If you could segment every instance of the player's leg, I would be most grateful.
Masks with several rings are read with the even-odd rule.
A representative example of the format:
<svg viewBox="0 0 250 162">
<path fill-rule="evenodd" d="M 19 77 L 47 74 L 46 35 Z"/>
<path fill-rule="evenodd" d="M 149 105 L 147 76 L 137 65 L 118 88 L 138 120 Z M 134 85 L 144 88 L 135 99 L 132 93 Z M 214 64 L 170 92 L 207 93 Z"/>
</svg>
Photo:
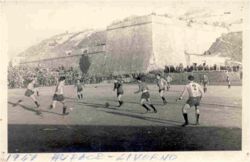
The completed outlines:
<svg viewBox="0 0 250 162">
<path fill-rule="evenodd" d="M 182 111 L 185 122 L 182 126 L 185 126 L 189 124 L 188 118 L 187 109 L 189 108 L 189 104 L 184 104 L 182 108 Z"/>
<path fill-rule="evenodd" d="M 34 94 L 33 94 L 31 95 L 30 96 L 30 97 L 36 105 L 37 107 L 38 108 L 36 113 L 39 115 L 41 114 L 40 108 L 39 110 L 40 105 L 37 100 Z"/>
<path fill-rule="evenodd" d="M 203 83 L 204 87 L 203 85 L 204 89 L 204 93 L 206 93 L 207 89 L 207 83 Z"/>
<path fill-rule="evenodd" d="M 30 95 L 30 97 L 33 101 L 37 107 L 38 108 L 40 106 L 34 94 Z"/>
<path fill-rule="evenodd" d="M 162 99 L 164 105 L 168 103 L 167 102 L 164 94 L 165 91 L 164 90 L 160 90 L 160 96 Z"/>
<path fill-rule="evenodd" d="M 168 81 L 167 87 L 167 91 L 169 91 L 170 87 L 170 83 Z"/>
<path fill-rule="evenodd" d="M 52 99 L 52 103 L 49 108 L 52 109 L 54 109 L 56 106 L 56 104 L 58 100 L 58 95 L 56 94 L 55 93 Z"/>
<path fill-rule="evenodd" d="M 21 103 L 21 102 L 24 100 L 20 99 L 15 103 L 14 102 L 12 106 L 14 107 Z"/>
<path fill-rule="evenodd" d="M 155 107 L 151 102 L 150 98 L 147 98 L 146 100 L 147 102 L 154 111 L 156 114 L 157 112 L 157 111 Z"/>
<path fill-rule="evenodd" d="M 228 84 L 228 88 L 231 88 L 231 83 L 229 79 Z"/>
<path fill-rule="evenodd" d="M 118 94 L 117 99 L 118 97 L 119 106 L 122 106 L 123 103 L 122 98 L 122 94 Z"/>
<path fill-rule="evenodd" d="M 68 115 L 70 113 L 65 111 L 67 111 L 67 107 L 64 100 L 60 101 L 60 102 L 63 106 L 63 110 L 62 114 L 64 115 Z"/>
<path fill-rule="evenodd" d="M 83 92 L 81 90 L 80 94 L 80 98 L 83 99 Z"/>
<path fill-rule="evenodd" d="M 142 106 L 147 110 L 145 111 L 150 111 L 150 110 L 146 104 L 146 99 L 143 98 L 142 97 L 140 102 Z"/>
<path fill-rule="evenodd" d="M 198 106 L 195 106 L 196 120 L 196 125 L 199 125 L 199 121 L 200 113 Z"/>
<path fill-rule="evenodd" d="M 77 91 L 78 100 L 79 99 L 81 99 L 81 95 L 79 91 Z"/>
</svg>

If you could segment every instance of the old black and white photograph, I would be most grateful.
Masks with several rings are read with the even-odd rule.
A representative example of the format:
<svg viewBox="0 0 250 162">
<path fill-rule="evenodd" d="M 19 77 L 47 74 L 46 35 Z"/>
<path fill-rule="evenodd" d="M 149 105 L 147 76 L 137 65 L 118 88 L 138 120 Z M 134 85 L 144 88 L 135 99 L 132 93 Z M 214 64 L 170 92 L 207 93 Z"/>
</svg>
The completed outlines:
<svg viewBox="0 0 250 162">
<path fill-rule="evenodd" d="M 249 1 L 238 1 L 230 0 L 218 1 L 212 0 L 194 1 L 165 1 L 159 0 L 137 1 L 112 1 L 95 0 L 91 1 L 1 1 L 1 13 L 5 26 L 4 34 L 6 38 L 6 92 L 7 147 L 7 153 L 37 153 L 110 152 L 161 152 L 224 151 L 242 151 L 243 147 L 243 92 L 245 72 L 244 55 L 244 29 L 247 28 L 246 11 L 249 7 Z"/>
</svg>

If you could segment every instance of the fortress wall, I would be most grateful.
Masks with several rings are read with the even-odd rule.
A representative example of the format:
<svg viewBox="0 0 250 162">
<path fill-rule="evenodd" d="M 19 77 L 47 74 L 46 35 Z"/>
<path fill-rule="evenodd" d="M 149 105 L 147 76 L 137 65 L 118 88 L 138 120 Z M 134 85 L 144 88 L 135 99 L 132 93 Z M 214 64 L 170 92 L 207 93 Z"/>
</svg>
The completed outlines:
<svg viewBox="0 0 250 162">
<path fill-rule="evenodd" d="M 116 24 L 107 28 L 106 52 L 106 56 L 105 67 L 106 73 L 120 74 L 124 74 L 137 72 L 146 72 L 148 67 L 149 59 L 152 53 L 152 30 L 151 17 L 142 17 L 138 19 L 134 19 L 133 21 L 129 21 L 123 22 L 119 24 Z"/>
<path fill-rule="evenodd" d="M 161 21 L 155 17 L 154 16 L 153 23 L 152 35 L 153 41 L 153 55 L 150 62 L 155 64 L 158 68 L 164 68 L 166 64 L 167 65 L 178 65 L 181 63 L 185 64 L 184 50 L 183 37 L 183 31 L 181 25 L 182 24 L 175 25 L 173 24 L 174 22 L 165 21 L 164 22 L 165 18 Z M 149 67 L 150 68 L 154 66 Z"/>
<path fill-rule="evenodd" d="M 46 59 L 38 61 L 24 62 L 20 64 L 23 65 L 27 65 L 25 66 L 35 67 L 39 65 L 41 65 L 43 67 L 53 68 L 61 66 L 64 66 L 66 68 L 73 67 L 77 67 L 78 69 L 79 65 L 79 62 L 81 55 L 76 55 L 74 56 L 61 57 L 52 59 Z"/>
<path fill-rule="evenodd" d="M 90 57 L 91 64 L 89 69 L 89 73 L 95 75 L 120 74 L 124 74 L 142 72 L 147 72 L 155 69 L 162 68 L 166 65 L 178 65 L 182 62 L 185 66 L 187 63 L 185 56 L 185 52 L 192 54 L 203 54 L 221 34 L 227 32 L 226 30 L 221 28 L 203 24 L 199 24 L 191 23 L 189 26 L 186 21 L 181 21 L 177 19 L 160 16 L 150 15 L 133 17 L 112 24 L 107 27 L 106 31 L 103 31 L 91 34 L 90 37 L 84 37 L 85 33 L 71 38 L 67 41 L 55 47 L 47 46 L 48 42 L 44 41 L 34 48 L 30 49 L 28 53 L 37 53 L 36 56 L 27 58 L 31 62 L 21 63 L 36 67 L 39 64 L 49 67 L 57 67 L 62 65 L 66 67 L 79 67 L 79 63 L 81 56 L 83 49 L 87 49 Z M 72 51 L 72 56 L 68 55 L 67 51 Z"/>
</svg>

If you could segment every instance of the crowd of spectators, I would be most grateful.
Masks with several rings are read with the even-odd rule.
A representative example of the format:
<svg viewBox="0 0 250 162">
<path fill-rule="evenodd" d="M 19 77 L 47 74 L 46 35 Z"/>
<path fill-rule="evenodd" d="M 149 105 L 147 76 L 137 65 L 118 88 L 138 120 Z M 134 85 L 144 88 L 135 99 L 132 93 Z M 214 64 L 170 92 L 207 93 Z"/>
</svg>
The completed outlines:
<svg viewBox="0 0 250 162">
<path fill-rule="evenodd" d="M 15 67 L 9 66 L 8 69 L 8 87 L 11 88 L 22 88 L 26 87 L 28 82 L 29 82 L 30 78 L 35 76 L 37 79 L 38 86 L 52 86 L 56 85 L 59 76 L 65 76 L 66 78 L 66 84 L 69 85 L 75 84 L 76 80 L 81 79 L 79 80 L 87 84 L 96 83 L 98 83 L 111 80 L 115 78 L 116 77 L 112 75 L 104 77 L 105 76 L 97 76 L 93 75 L 83 74 L 79 68 L 75 68 L 71 67 L 70 68 L 66 68 L 62 66 L 55 68 L 51 69 L 46 67 L 33 67 L 23 66 Z M 179 66 L 165 66 L 165 68 L 163 72 L 166 74 L 173 73 L 190 72 L 195 71 L 219 71 L 217 70 L 232 71 L 237 72 L 241 70 L 239 66 L 221 66 L 219 67 L 216 65 L 209 67 L 206 65 L 196 65 L 184 67 L 181 63 Z M 140 74 L 132 74 L 130 75 L 124 75 L 123 77 L 128 79 L 128 83 L 131 79 Z M 152 73 L 147 74 L 150 75 L 154 73 Z"/>
<path fill-rule="evenodd" d="M 183 64 L 179 64 L 178 66 L 169 65 L 171 66 L 165 66 L 164 72 L 167 73 L 179 73 L 184 72 L 201 71 L 225 71 L 234 72 L 238 72 L 240 71 L 240 67 L 239 65 L 229 66 L 219 66 L 215 64 L 216 65 L 210 66 L 209 66 L 205 64 L 199 64 L 201 65 L 193 64 L 192 66 L 188 66 L 184 67 Z"/>
<path fill-rule="evenodd" d="M 66 84 L 73 84 L 78 77 L 79 79 L 80 73 L 78 69 L 71 68 L 73 67 L 67 69 L 62 66 L 57 68 L 50 69 L 45 67 L 33 67 L 23 66 L 15 67 L 9 66 L 8 69 L 8 87 L 11 88 L 21 88 L 26 87 L 26 86 L 30 79 L 31 78 L 35 76 L 37 79 L 37 84 L 40 86 L 51 86 L 56 85 L 59 76 L 66 76 Z"/>
</svg>

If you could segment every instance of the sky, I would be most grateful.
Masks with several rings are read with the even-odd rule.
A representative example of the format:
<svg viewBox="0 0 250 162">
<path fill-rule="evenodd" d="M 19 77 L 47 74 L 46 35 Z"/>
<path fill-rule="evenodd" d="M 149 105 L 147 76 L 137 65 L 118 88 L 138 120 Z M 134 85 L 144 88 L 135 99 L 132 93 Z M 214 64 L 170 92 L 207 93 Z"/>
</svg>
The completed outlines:
<svg viewBox="0 0 250 162">
<path fill-rule="evenodd" d="M 162 13 L 168 13 L 176 16 L 185 14 L 185 13 L 197 10 L 202 10 L 205 8 L 217 9 L 217 11 L 225 10 L 225 8 L 238 10 L 242 5 L 242 3 L 231 1 L 226 2 L 201 0 L 198 2 L 196 1 L 188 2 L 184 0 L 175 1 L 151 0 L 134 0 L 136 1 L 126 0 L 115 1 L 109 0 L 103 1 L 99 0 L 85 1 L 51 1 L 31 1 L 10 1 L 1 3 L 1 14 L 3 22 L 5 26 L 5 33 L 7 41 L 8 54 L 10 58 L 15 56 L 31 46 L 45 39 L 60 33 L 81 31 L 87 29 L 103 29 L 115 20 L 120 20 L 130 16 L 137 15 L 139 16 L 149 14 L 153 12 L 161 14 Z"/>
</svg>

